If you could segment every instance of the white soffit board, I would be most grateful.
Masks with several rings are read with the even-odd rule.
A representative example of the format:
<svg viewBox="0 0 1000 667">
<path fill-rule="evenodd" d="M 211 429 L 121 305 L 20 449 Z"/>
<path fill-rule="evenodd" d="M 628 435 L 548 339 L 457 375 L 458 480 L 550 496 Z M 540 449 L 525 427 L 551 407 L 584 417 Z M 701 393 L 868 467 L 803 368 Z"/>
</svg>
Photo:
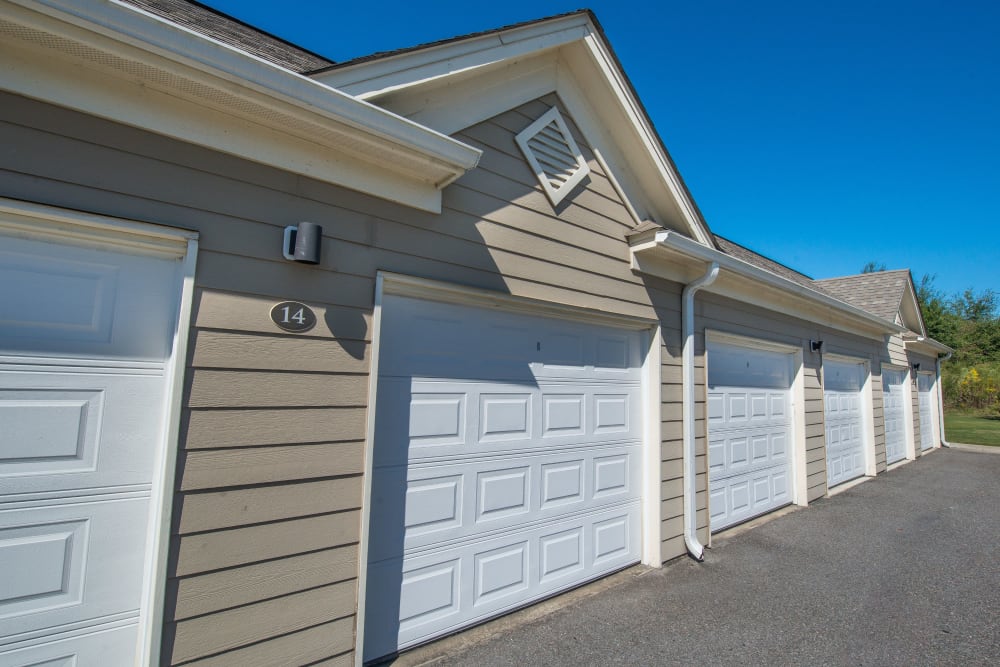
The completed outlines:
<svg viewBox="0 0 1000 667">
<path fill-rule="evenodd" d="M 791 390 L 794 373 L 793 354 L 764 349 L 712 342 L 708 349 L 708 447 L 710 528 L 717 531 L 788 504 L 792 502 L 792 466 L 794 433 L 792 417 Z"/>
<path fill-rule="evenodd" d="M 553 206 L 557 206 L 575 186 L 579 184 L 589 173 L 589 167 L 557 108 L 553 107 L 517 135 L 515 139 Z"/>
<path fill-rule="evenodd" d="M 614 327 L 387 294 L 382 302 L 374 438 L 365 607 L 364 660 L 371 660 L 489 618 L 639 561 L 642 435 L 641 333 Z"/>
<path fill-rule="evenodd" d="M 865 458 L 864 453 L 865 441 L 863 388 L 867 371 L 863 362 L 824 360 L 823 367 L 825 432 L 828 488 L 863 475 L 865 471 Z"/>
<path fill-rule="evenodd" d="M 182 265 L 180 259 L 59 242 L 50 237 L 31 238 L 15 229 L 0 230 L 0 427 L 0 573 L 4 580 L 0 596 L 0 664 L 49 664 L 48 660 L 77 664 L 139 664 L 136 652 L 149 610 L 144 608 L 143 595 L 152 556 L 148 551 L 157 474 L 163 449 L 170 355 L 180 303 Z"/>
<path fill-rule="evenodd" d="M 906 458 L 905 401 L 907 397 L 905 371 L 883 368 L 882 377 L 885 431 L 886 461 L 888 465 Z"/>
</svg>

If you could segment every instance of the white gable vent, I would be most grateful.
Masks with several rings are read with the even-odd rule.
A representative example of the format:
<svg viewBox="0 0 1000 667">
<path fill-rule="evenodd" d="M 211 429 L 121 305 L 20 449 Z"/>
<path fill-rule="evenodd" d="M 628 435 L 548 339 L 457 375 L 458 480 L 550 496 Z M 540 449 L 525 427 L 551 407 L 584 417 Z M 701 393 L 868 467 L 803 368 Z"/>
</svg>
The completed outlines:
<svg viewBox="0 0 1000 667">
<path fill-rule="evenodd" d="M 553 107 L 516 136 L 517 142 L 553 205 L 557 205 L 589 172 L 589 168 L 558 110 Z"/>
</svg>

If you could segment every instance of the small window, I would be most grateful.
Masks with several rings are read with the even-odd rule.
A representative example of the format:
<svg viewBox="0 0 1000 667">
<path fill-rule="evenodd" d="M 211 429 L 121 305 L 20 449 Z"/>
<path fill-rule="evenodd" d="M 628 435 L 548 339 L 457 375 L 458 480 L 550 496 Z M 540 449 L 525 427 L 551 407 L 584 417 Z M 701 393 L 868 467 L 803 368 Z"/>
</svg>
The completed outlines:
<svg viewBox="0 0 1000 667">
<path fill-rule="evenodd" d="M 559 204 L 569 191 L 573 189 L 589 172 L 589 168 L 558 110 L 554 107 L 516 136 L 516 140 L 548 197 L 554 206 Z"/>
</svg>

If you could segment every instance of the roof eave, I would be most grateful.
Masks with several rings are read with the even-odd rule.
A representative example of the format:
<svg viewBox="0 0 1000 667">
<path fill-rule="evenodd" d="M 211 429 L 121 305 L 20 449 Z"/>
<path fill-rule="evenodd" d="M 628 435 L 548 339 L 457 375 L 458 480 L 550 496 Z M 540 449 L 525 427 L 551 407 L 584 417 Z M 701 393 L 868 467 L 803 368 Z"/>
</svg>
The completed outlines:
<svg viewBox="0 0 1000 667">
<path fill-rule="evenodd" d="M 705 290 L 781 312 L 840 330 L 875 338 L 905 332 L 904 328 L 844 302 L 714 249 L 706 247 L 684 236 L 668 230 L 639 234 L 632 239 L 631 255 L 633 270 L 681 283 L 687 283 L 704 273 L 706 266 L 716 262 L 720 268 L 719 278 Z"/>
<path fill-rule="evenodd" d="M 9 64 L 0 73 L 0 88 L 92 114 L 427 210 L 440 210 L 440 190 L 477 164 L 480 150 L 334 89 L 119 1 L 81 3 L 70 0 L 13 0 L 0 7 L 4 55 Z"/>
</svg>

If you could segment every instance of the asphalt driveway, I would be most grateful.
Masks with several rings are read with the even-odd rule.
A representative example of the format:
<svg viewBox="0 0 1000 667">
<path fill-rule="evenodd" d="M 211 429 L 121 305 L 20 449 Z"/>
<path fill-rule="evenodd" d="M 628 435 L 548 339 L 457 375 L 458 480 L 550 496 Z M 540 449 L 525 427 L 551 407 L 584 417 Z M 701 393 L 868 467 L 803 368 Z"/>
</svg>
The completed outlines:
<svg viewBox="0 0 1000 667">
<path fill-rule="evenodd" d="M 683 558 L 658 571 L 634 567 L 587 592 L 587 588 L 405 655 L 400 662 L 451 665 L 581 666 L 595 665 L 1000 665 L 1000 455 L 943 449 L 848 490 L 749 530 L 717 539 L 702 565 Z"/>
</svg>

